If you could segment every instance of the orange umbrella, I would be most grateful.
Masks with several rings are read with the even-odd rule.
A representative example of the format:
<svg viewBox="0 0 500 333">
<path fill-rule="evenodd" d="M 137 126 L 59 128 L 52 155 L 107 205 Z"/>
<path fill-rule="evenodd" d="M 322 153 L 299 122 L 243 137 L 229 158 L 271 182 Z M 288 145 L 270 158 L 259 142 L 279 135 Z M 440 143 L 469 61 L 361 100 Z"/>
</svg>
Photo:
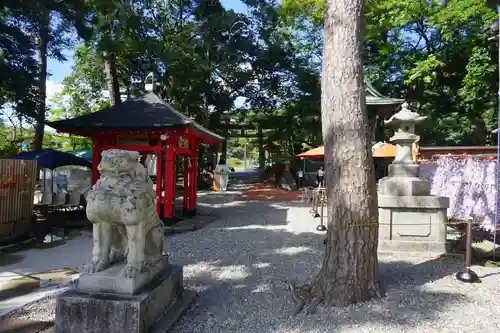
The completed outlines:
<svg viewBox="0 0 500 333">
<path fill-rule="evenodd" d="M 377 147 L 373 151 L 373 157 L 378 158 L 396 157 L 396 146 L 388 143 L 384 143 Z M 324 146 L 321 146 L 314 148 L 296 155 L 296 157 L 308 158 L 323 157 L 324 155 Z M 415 158 L 418 148 L 414 148 L 412 154 Z"/>
<path fill-rule="evenodd" d="M 391 144 L 385 143 L 381 146 L 376 148 L 373 153 L 373 157 L 381 158 L 386 157 L 395 157 L 396 153 L 396 147 Z M 295 155 L 298 157 L 306 158 L 309 157 L 320 157 L 324 156 L 324 146 L 319 146 L 319 147 L 311 149 L 305 152 Z"/>
<path fill-rule="evenodd" d="M 395 146 L 391 144 L 385 143 L 381 146 L 376 148 L 373 152 L 373 157 L 379 158 L 394 157 L 396 156 L 396 146 Z"/>
<path fill-rule="evenodd" d="M 304 158 L 311 157 L 320 157 L 324 156 L 324 146 L 319 146 L 319 147 L 311 149 L 307 151 L 296 155 L 296 157 L 306 157 Z"/>
</svg>

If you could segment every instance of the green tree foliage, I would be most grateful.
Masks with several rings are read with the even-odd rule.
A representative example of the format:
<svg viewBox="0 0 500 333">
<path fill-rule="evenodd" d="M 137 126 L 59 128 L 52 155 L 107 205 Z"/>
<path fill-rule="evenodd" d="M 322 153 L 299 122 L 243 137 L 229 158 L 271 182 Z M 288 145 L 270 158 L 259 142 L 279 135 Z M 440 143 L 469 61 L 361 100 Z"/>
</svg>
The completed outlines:
<svg viewBox="0 0 500 333">
<path fill-rule="evenodd" d="M 59 1 L 55 0 L 32 1 L 21 0 L 19 1 L 7 1 L 1 10 L 0 15 L 6 23 L 4 27 L 9 31 L 16 33 L 24 48 L 17 56 L 22 60 L 26 60 L 27 56 L 33 58 L 34 51 L 36 51 L 36 71 L 32 77 L 32 81 L 29 86 L 34 92 L 29 94 L 30 90 L 25 91 L 30 103 L 18 103 L 19 99 L 14 101 L 17 105 L 19 111 L 33 118 L 35 122 L 34 148 L 38 150 L 42 148 L 46 107 L 47 58 L 51 57 L 61 60 L 65 60 L 61 50 L 72 45 L 73 39 L 69 33 L 76 30 L 82 36 L 86 37 L 84 6 L 84 0 Z M 26 63 L 33 66 L 31 60 Z M 36 77 L 37 82 L 33 81 Z"/>
<path fill-rule="evenodd" d="M 102 94 L 106 89 L 106 77 L 104 73 L 104 58 L 99 54 L 90 45 L 81 45 L 76 48 L 74 57 L 75 61 L 71 74 L 64 79 L 62 83 L 63 88 L 61 92 L 54 97 L 53 104 L 64 108 L 65 112 L 63 118 L 70 118 L 86 114 L 110 105 L 109 100 Z M 55 116 L 52 114 L 52 121 Z"/>
<path fill-rule="evenodd" d="M 223 7 L 220 1 L 184 0 L 157 1 L 121 0 L 16 1 L 8 0 L 0 11 L 0 104 L 5 110 L 13 108 L 24 115 L 24 124 L 39 124 L 47 117 L 72 117 L 96 110 L 110 104 L 102 92 L 111 90 L 111 97 L 130 97 L 142 92 L 148 72 L 155 73 L 156 92 L 183 112 L 215 131 L 224 134 L 225 127 L 243 124 L 272 129 L 258 145 L 273 142 L 283 149 L 282 155 L 296 154 L 305 144 L 313 146 L 321 144 L 320 81 L 323 36 L 322 31 L 324 4 L 322 0 L 281 0 L 278 5 L 273 0 L 243 0 L 248 9 L 242 14 Z M 415 110 L 429 116 L 428 124 L 422 130 L 422 145 L 481 145 L 491 143 L 490 129 L 496 128 L 497 59 L 497 41 L 486 31 L 496 14 L 480 0 L 423 1 L 365 0 L 366 27 L 364 63 L 366 76 L 380 92 L 389 96 L 408 99 Z M 56 104 L 65 111 L 46 111 L 44 88 L 46 60 L 41 55 L 63 60 L 63 50 L 76 44 L 81 44 L 75 50 L 73 71 L 63 82 L 63 89 Z M 46 52 L 39 52 L 45 39 Z"/>
<path fill-rule="evenodd" d="M 8 103 L 18 103 L 19 109 L 30 110 L 34 108 L 33 102 L 37 80 L 37 68 L 34 45 L 32 41 L 15 22 L 12 18 L 9 11 L 4 9 L 0 14 L 0 31 L 2 31 L 2 36 L 0 40 L 0 79 L 0 107 L 4 107 Z"/>
<path fill-rule="evenodd" d="M 487 7 L 484 0 L 415 1 L 367 0 L 365 10 L 365 16 L 367 21 L 365 41 L 365 71 L 367 76 L 381 92 L 391 96 L 407 98 L 418 111 L 429 116 L 429 120 L 423 131 L 421 141 L 427 145 L 435 144 L 450 145 L 482 145 L 491 143 L 489 132 L 496 127 L 496 108 L 497 104 L 495 96 L 498 86 L 496 75 L 498 68 L 497 41 L 489 39 L 485 29 L 494 21 L 495 13 Z M 298 1 L 294 0 L 283 0 L 281 11 L 283 22 L 289 29 L 298 30 L 307 35 L 310 29 L 321 27 L 324 8 L 319 0 Z M 322 35 L 317 34 L 315 43 L 309 44 L 316 46 L 319 52 L 321 48 Z"/>
</svg>

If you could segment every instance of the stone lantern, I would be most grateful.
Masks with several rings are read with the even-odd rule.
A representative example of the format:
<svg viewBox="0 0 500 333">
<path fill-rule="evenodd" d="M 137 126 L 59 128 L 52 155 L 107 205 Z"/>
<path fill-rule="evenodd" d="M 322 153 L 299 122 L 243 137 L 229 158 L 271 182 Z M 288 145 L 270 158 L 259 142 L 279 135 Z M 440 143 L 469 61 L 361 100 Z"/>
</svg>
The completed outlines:
<svg viewBox="0 0 500 333">
<path fill-rule="evenodd" d="M 382 178 L 379 182 L 378 204 L 379 208 L 379 251 L 398 251 L 442 253 L 447 251 L 446 240 L 446 233 L 447 209 L 449 205 L 449 198 L 430 195 L 430 183 L 425 179 L 419 178 L 419 166 L 412 158 L 412 145 L 421 138 L 415 134 L 415 126 L 427 118 L 409 110 L 408 103 L 403 103 L 401 110 L 384 123 L 396 127 L 395 133 L 390 139 L 396 146 L 396 155 L 394 161 L 388 166 L 388 177 Z"/>
<path fill-rule="evenodd" d="M 401 110 L 392 116 L 389 120 L 385 121 L 385 124 L 394 126 L 398 128 L 394 135 L 389 139 L 397 146 L 396 155 L 393 164 L 414 164 L 412 156 L 412 151 L 413 143 L 418 142 L 420 138 L 419 136 L 415 134 L 415 126 L 428 118 L 426 116 L 422 116 L 408 109 L 408 103 L 404 102 L 401 107 Z"/>
</svg>

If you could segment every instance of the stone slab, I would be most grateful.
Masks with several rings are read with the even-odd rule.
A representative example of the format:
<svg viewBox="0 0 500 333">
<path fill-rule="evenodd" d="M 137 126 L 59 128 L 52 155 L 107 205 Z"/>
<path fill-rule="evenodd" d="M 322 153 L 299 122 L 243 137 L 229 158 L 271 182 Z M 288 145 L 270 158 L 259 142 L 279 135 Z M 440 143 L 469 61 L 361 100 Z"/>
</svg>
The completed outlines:
<svg viewBox="0 0 500 333">
<path fill-rule="evenodd" d="M 378 206 L 382 208 L 411 208 L 434 209 L 447 209 L 449 206 L 449 197 L 427 196 L 393 196 L 378 194 Z"/>
<path fill-rule="evenodd" d="M 416 177 L 383 177 L 379 182 L 379 192 L 381 195 L 392 196 L 430 196 L 430 184 L 427 180 Z"/>
<path fill-rule="evenodd" d="M 166 269 L 159 275 L 140 293 L 136 295 L 113 294 L 107 293 L 86 293 L 76 290 L 70 290 L 60 295 L 57 299 L 55 327 L 55 333 L 95 333 L 99 332 L 114 333 L 148 333 L 155 332 L 156 328 L 172 310 L 174 314 L 176 305 L 183 300 L 183 274 L 181 266 L 169 265 Z"/>
<path fill-rule="evenodd" d="M 122 272 L 126 264 L 124 262 L 116 264 L 107 269 L 97 273 L 82 273 L 76 285 L 77 290 L 84 292 L 97 293 L 108 293 L 127 294 L 132 295 L 140 292 L 142 288 L 150 282 L 168 266 L 168 257 L 165 255 L 154 265 L 145 269 L 137 278 L 128 279 L 123 276 Z"/>
<path fill-rule="evenodd" d="M 439 255 L 449 253 L 451 250 L 451 243 L 447 242 L 416 241 L 410 241 L 388 240 L 379 240 L 378 252 L 382 253 L 387 252 L 391 253 L 396 252 L 421 253 L 434 254 Z"/>
</svg>

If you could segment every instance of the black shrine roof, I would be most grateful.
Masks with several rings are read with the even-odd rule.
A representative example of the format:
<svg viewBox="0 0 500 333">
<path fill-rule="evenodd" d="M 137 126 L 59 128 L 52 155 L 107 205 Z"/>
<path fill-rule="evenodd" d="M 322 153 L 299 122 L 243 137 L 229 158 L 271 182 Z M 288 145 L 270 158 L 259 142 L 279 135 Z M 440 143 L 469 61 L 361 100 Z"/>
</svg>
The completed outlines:
<svg viewBox="0 0 500 333">
<path fill-rule="evenodd" d="M 365 77 L 364 81 L 365 87 L 365 94 L 366 104 L 370 106 L 382 106 L 399 105 L 404 103 L 405 99 L 399 99 L 395 98 L 387 97 L 378 92 L 369 81 Z"/>
<path fill-rule="evenodd" d="M 190 118 L 176 110 L 169 104 L 165 102 L 154 93 L 147 93 L 140 97 L 124 101 L 119 105 L 107 108 L 99 111 L 73 118 L 51 122 L 47 122 L 47 125 L 61 132 L 74 132 L 88 135 L 95 133 L 109 131 L 153 131 L 190 128 L 202 136 L 217 140 L 224 140 L 224 138 L 200 125 Z"/>
</svg>

